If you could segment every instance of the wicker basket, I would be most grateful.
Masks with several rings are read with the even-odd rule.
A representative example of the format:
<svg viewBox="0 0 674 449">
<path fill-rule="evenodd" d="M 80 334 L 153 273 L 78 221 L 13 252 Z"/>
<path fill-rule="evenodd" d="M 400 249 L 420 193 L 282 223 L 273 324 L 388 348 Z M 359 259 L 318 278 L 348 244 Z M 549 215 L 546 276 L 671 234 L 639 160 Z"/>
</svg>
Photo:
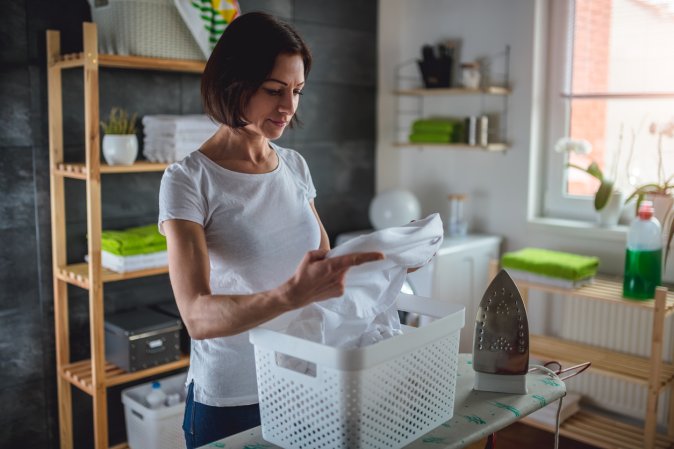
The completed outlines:
<svg viewBox="0 0 674 449">
<path fill-rule="evenodd" d="M 102 53 L 124 55 L 132 55 L 163 58 L 178 59 L 203 60 L 204 56 L 189 30 L 180 16 L 172 0 L 89 0 L 91 7 L 92 17 L 98 28 L 99 49 Z"/>
</svg>

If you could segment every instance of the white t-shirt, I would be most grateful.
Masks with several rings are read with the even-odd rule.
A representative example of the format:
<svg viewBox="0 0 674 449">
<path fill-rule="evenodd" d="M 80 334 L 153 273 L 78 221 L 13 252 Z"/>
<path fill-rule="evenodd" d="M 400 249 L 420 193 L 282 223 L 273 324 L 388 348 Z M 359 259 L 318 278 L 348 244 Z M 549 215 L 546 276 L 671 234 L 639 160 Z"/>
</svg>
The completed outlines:
<svg viewBox="0 0 674 449">
<path fill-rule="evenodd" d="M 318 248 L 320 243 L 320 229 L 309 203 L 316 193 L 307 164 L 299 153 L 271 144 L 278 156 L 279 165 L 272 172 L 261 174 L 247 174 L 228 170 L 220 166 L 199 151 L 195 151 L 181 161 L 169 166 L 162 177 L 159 198 L 159 229 L 163 234 L 162 223 L 170 219 L 183 219 L 201 224 L 204 228 L 210 263 L 210 286 L 213 294 L 249 294 L 272 289 L 286 281 L 293 273 L 306 252 Z M 213 406 L 227 406 L 248 405 L 258 402 L 253 348 L 246 332 L 235 336 L 192 341 L 191 358 L 187 382 L 194 381 L 195 402 Z"/>
</svg>

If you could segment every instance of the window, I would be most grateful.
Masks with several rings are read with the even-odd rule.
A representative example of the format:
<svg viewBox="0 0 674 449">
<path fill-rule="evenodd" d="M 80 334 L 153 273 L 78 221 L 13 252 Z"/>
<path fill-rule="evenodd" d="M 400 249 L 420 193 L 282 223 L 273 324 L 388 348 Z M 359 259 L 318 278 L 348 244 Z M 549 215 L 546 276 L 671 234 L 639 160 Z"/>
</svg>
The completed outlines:
<svg viewBox="0 0 674 449">
<path fill-rule="evenodd" d="M 548 130 L 546 144 L 547 173 L 543 203 L 545 216 L 575 219 L 588 219 L 594 215 L 591 201 L 599 182 L 583 171 L 565 168 L 567 161 L 585 167 L 594 160 L 606 175 L 614 179 L 617 187 L 626 194 L 632 193 L 635 185 L 664 180 L 674 174 L 674 139 L 654 132 L 674 121 L 674 0 L 566 0 L 551 3 L 548 66 Z M 588 155 L 571 155 L 554 153 L 553 148 L 558 139 L 566 136 L 590 141 L 593 151 Z"/>
</svg>

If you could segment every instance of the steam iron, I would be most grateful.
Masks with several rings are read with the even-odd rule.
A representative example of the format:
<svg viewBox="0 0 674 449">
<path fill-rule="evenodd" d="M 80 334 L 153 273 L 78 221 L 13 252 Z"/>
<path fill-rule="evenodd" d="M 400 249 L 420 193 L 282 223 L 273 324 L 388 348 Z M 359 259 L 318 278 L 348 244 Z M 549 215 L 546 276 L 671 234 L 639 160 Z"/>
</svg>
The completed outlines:
<svg viewBox="0 0 674 449">
<path fill-rule="evenodd" d="M 477 312 L 473 350 L 473 366 L 475 373 L 474 390 L 518 394 L 527 394 L 526 380 L 529 364 L 529 335 L 527 315 L 523 300 L 514 282 L 505 270 L 501 270 L 488 287 L 482 299 Z"/>
</svg>

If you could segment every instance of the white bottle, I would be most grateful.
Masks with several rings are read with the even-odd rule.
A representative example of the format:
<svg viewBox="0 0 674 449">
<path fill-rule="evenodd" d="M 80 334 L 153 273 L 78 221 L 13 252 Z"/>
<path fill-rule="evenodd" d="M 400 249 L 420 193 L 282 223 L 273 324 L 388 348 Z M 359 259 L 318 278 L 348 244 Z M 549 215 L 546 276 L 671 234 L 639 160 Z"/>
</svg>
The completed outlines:
<svg viewBox="0 0 674 449">
<path fill-rule="evenodd" d="M 158 408 L 164 406 L 166 399 L 167 395 L 162 391 L 160 382 L 156 381 L 152 383 L 152 388 L 150 392 L 146 397 L 146 401 L 151 409 Z"/>
</svg>

